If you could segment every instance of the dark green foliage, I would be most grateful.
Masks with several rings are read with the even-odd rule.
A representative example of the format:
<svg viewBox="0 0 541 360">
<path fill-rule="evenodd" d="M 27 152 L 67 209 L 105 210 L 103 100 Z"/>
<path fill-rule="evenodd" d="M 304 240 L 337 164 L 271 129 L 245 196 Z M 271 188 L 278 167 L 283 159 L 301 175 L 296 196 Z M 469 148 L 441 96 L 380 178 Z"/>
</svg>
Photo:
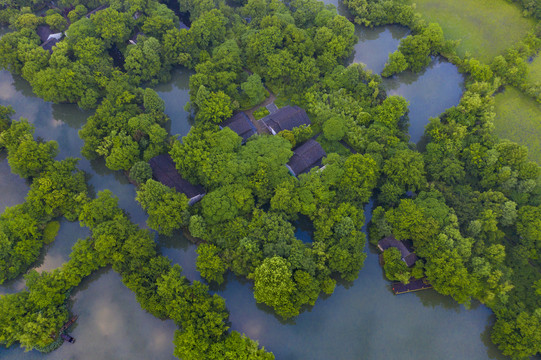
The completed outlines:
<svg viewBox="0 0 541 360">
<path fill-rule="evenodd" d="M 60 223 L 57 221 L 52 221 L 48 223 L 47 224 L 43 231 L 43 240 L 45 244 L 48 244 L 54 241 L 57 235 L 60 228 Z"/>
<path fill-rule="evenodd" d="M 138 184 L 142 184 L 144 183 L 151 178 L 152 178 L 152 169 L 149 164 L 149 163 L 143 161 L 139 161 L 134 164 L 130 170 L 129 177 Z"/>
<path fill-rule="evenodd" d="M 402 259 L 402 255 L 398 249 L 392 247 L 382 252 L 383 259 L 385 275 L 389 280 L 393 280 L 400 281 L 405 284 L 408 284 L 411 276 L 410 270 Z"/>
</svg>

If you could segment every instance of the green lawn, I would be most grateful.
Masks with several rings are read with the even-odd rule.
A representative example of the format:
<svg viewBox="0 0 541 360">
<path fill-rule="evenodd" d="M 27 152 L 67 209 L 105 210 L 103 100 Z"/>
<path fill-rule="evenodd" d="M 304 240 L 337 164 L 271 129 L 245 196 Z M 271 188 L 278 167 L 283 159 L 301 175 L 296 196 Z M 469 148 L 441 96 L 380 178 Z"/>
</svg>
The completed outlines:
<svg viewBox="0 0 541 360">
<path fill-rule="evenodd" d="M 538 55 L 533 61 L 532 63 L 528 64 L 528 70 L 527 82 L 531 83 L 533 84 L 537 82 L 541 82 L 541 56 Z"/>
<path fill-rule="evenodd" d="M 507 87 L 505 91 L 496 95 L 495 99 L 496 103 L 496 117 L 494 121 L 496 132 L 502 139 L 508 139 L 528 147 L 531 159 L 541 164 L 541 105 L 530 98 L 511 87 Z"/>
<path fill-rule="evenodd" d="M 502 53 L 504 49 L 508 48 L 525 36 L 535 23 L 533 19 L 524 18 L 519 7 L 504 0 L 410 0 L 416 4 L 416 9 L 428 22 L 436 22 L 440 24 L 447 39 L 457 40 L 463 39 L 458 48 L 458 54 L 463 57 L 467 50 L 475 57 L 485 62 L 490 62 L 492 58 Z"/>
</svg>

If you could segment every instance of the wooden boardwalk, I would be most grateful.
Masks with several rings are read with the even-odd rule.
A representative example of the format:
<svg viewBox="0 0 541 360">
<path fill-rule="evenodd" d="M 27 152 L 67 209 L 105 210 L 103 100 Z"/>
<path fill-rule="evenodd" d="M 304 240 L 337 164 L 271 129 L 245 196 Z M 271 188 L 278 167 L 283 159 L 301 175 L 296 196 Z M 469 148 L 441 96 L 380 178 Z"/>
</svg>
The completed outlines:
<svg viewBox="0 0 541 360">
<path fill-rule="evenodd" d="M 432 287 L 425 278 L 421 279 L 416 279 L 412 278 L 408 284 L 406 285 L 400 282 L 396 282 L 392 284 L 392 289 L 394 294 L 397 295 L 422 290 L 431 289 Z"/>
</svg>

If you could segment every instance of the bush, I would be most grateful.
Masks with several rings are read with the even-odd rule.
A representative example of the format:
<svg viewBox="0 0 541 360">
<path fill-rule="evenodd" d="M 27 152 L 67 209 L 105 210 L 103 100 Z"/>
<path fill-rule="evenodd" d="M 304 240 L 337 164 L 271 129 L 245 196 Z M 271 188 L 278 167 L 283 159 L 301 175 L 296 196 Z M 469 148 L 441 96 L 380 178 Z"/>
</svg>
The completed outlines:
<svg viewBox="0 0 541 360">
<path fill-rule="evenodd" d="M 253 115 L 256 120 L 258 120 L 270 114 L 270 112 L 264 107 L 260 107 L 260 108 L 253 112 Z"/>
<path fill-rule="evenodd" d="M 54 241 L 57 235 L 60 228 L 60 223 L 57 221 L 50 221 L 45 227 L 43 233 L 43 240 L 45 244 L 49 244 Z"/>
</svg>

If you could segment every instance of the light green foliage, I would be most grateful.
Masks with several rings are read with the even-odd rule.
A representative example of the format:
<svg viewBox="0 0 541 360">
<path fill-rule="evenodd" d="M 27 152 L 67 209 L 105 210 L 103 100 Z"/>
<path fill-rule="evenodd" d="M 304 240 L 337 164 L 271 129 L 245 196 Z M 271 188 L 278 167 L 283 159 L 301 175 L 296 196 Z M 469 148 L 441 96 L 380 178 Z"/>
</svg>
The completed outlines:
<svg viewBox="0 0 541 360">
<path fill-rule="evenodd" d="M 17 30 L 22 30 L 20 29 L 27 28 L 33 30 L 35 30 L 38 25 L 40 24 L 41 20 L 40 18 L 33 14 L 29 13 L 25 13 L 18 16 L 15 20 L 13 25 L 14 25 Z"/>
<path fill-rule="evenodd" d="M 408 111 L 408 103 L 403 97 L 397 96 L 390 96 L 385 99 L 380 106 L 375 107 L 375 121 L 384 125 L 390 129 L 395 129 L 399 126 L 403 119 L 406 115 Z"/>
<path fill-rule="evenodd" d="M 0 148 L 4 147 L 3 142 L 1 136 L 2 132 L 9 128 L 11 124 L 11 117 L 15 112 L 11 106 L 4 106 L 0 105 Z"/>
<path fill-rule="evenodd" d="M 198 255 L 196 264 L 197 270 L 202 274 L 200 275 L 208 281 L 213 281 L 219 284 L 221 284 L 224 280 L 223 276 L 227 268 L 226 263 L 220 258 L 219 249 L 215 245 L 209 244 L 201 244 L 197 249 L 197 253 Z"/>
<path fill-rule="evenodd" d="M 207 91 L 205 87 L 202 85 L 197 93 L 197 96 L 194 102 L 198 106 L 197 120 L 203 122 L 208 122 L 218 124 L 231 117 L 233 113 L 233 110 L 230 97 L 222 91 L 215 93 Z"/>
<path fill-rule="evenodd" d="M 166 235 L 171 235 L 174 230 L 178 229 L 182 226 L 187 225 L 189 217 L 188 206 L 188 200 L 184 194 L 179 193 L 174 189 L 168 187 L 156 181 L 149 179 L 145 184 L 141 185 L 141 189 L 137 193 L 136 199 L 147 212 L 149 216 L 147 223 L 149 227 L 156 230 L 160 233 Z"/>
<path fill-rule="evenodd" d="M 267 109 L 267 108 L 262 106 L 253 112 L 253 115 L 256 120 L 262 119 L 264 117 L 270 114 L 270 113 Z M 283 131 L 278 134 L 280 134 L 285 131 L 288 131 L 286 130 Z"/>
</svg>

